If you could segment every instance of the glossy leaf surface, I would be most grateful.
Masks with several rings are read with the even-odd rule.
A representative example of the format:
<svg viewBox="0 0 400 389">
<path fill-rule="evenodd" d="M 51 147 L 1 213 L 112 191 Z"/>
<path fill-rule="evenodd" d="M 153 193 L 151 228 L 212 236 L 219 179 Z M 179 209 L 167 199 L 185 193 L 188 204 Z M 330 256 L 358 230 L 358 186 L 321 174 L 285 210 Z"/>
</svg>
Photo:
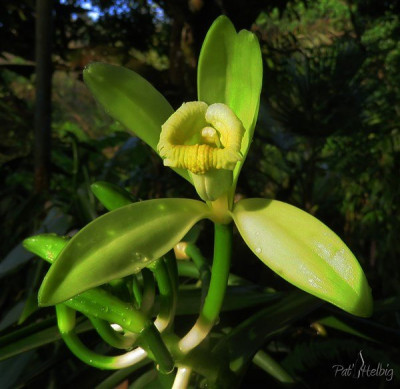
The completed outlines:
<svg viewBox="0 0 400 389">
<path fill-rule="evenodd" d="M 84 71 L 83 76 L 85 82 L 98 102 L 104 107 L 107 113 L 137 135 L 141 139 L 157 152 L 156 148 L 159 140 L 162 125 L 174 111 L 166 99 L 147 81 L 142 77 L 136 73 L 123 67 L 100 63 L 91 63 Z M 187 171 L 182 169 L 173 169 L 185 178 L 190 181 Z"/>
<path fill-rule="evenodd" d="M 243 238 L 252 251 L 270 268 L 289 282 L 303 290 L 329 302 L 355 315 L 362 316 L 369 316 L 372 312 L 372 299 L 370 289 L 362 269 L 353 254 L 337 235 L 315 217 L 293 206 L 279 201 L 262 199 L 245 199 L 236 204 L 233 214 L 234 220 Z"/>
<path fill-rule="evenodd" d="M 185 199 L 158 199 L 135 203 L 115 210 L 100 217 L 89 224 L 74 236 L 62 252 L 47 274 L 39 292 L 39 305 L 51 305 L 59 303 L 87 290 L 115 279 L 136 273 L 163 255 L 177 244 L 195 223 L 208 215 L 209 211 L 208 207 L 200 201 Z"/>
<path fill-rule="evenodd" d="M 198 67 L 198 99 L 208 104 L 223 103 L 229 106 L 241 120 L 246 132 L 242 141 L 241 152 L 245 158 L 238 164 L 233 174 L 236 179 L 246 156 L 251 142 L 258 114 L 263 72 L 261 53 L 258 41 L 254 34 L 246 30 L 237 33 L 234 27 L 228 18 L 220 15 L 209 29 L 201 50 Z"/>
</svg>

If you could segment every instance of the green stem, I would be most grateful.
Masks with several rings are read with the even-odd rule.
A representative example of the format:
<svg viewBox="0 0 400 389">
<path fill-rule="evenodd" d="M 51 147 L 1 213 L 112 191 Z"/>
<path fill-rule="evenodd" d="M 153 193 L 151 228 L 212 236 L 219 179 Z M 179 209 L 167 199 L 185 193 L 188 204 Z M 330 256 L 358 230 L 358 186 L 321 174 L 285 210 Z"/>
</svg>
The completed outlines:
<svg viewBox="0 0 400 389">
<path fill-rule="evenodd" d="M 87 364 L 94 367 L 102 369 L 119 369 L 127 367 L 137 363 L 146 358 L 147 354 L 143 349 L 137 348 L 124 354 L 117 356 L 106 356 L 98 354 L 87 348 L 80 340 L 74 331 L 75 325 L 75 311 L 63 304 L 58 304 L 56 308 L 57 319 L 59 328 L 62 338 L 74 355 Z"/>
<path fill-rule="evenodd" d="M 137 334 L 123 335 L 114 330 L 107 321 L 88 315 L 88 317 L 92 324 L 95 329 L 103 340 L 107 343 L 113 347 L 121 349 L 126 349 L 130 348 L 134 344 L 138 337 Z"/>
<path fill-rule="evenodd" d="M 200 277 L 199 271 L 195 264 L 191 262 L 187 261 L 178 261 L 178 266 L 179 276 L 188 277 L 190 278 L 199 279 Z M 250 285 L 253 284 L 249 281 L 234 274 L 230 273 L 229 276 L 228 281 L 228 285 Z"/>
<path fill-rule="evenodd" d="M 157 329 L 154 324 L 152 324 L 146 328 L 142 331 L 141 336 L 153 354 L 158 365 L 158 369 L 163 373 L 168 374 L 173 371 L 174 365 L 174 361 L 169 351 L 161 337 L 160 333 Z"/>
<path fill-rule="evenodd" d="M 155 323 L 156 326 L 159 330 L 161 332 L 167 329 L 172 325 L 175 309 L 174 307 L 176 298 L 174 296 L 173 286 L 171 280 L 166 264 L 162 258 L 156 262 L 150 268 L 154 273 L 155 278 L 157 283 L 160 295 L 160 310 Z"/>
<path fill-rule="evenodd" d="M 200 275 L 198 270 L 194 263 L 187 261 L 179 260 L 177 266 L 178 264 L 178 270 L 179 276 L 187 277 L 197 279 L 199 279 Z"/>
<path fill-rule="evenodd" d="M 132 289 L 134 297 L 135 300 L 138 308 L 140 308 L 142 303 L 142 298 L 143 298 L 141 289 L 137 278 L 136 275 L 133 275 L 132 280 Z"/>
<path fill-rule="evenodd" d="M 173 293 L 177 295 L 179 286 L 179 276 L 178 272 L 177 261 L 175 257 L 172 253 L 173 252 L 170 252 L 165 255 L 165 261 L 171 281 L 172 289 Z"/>
<path fill-rule="evenodd" d="M 209 266 L 206 260 L 203 256 L 199 249 L 195 244 L 189 243 L 186 247 L 185 252 L 193 261 L 199 272 L 199 276 L 201 281 L 202 289 L 201 302 L 202 306 L 206 297 L 210 282 L 211 274 Z"/>
<path fill-rule="evenodd" d="M 170 315 L 172 319 L 170 325 L 172 325 L 175 316 L 178 299 L 179 279 L 177 264 L 176 258 L 172 253 L 168 253 L 165 257 L 165 261 L 170 280 L 171 286 L 171 300 Z"/>
<path fill-rule="evenodd" d="M 107 321 L 111 323 L 119 324 L 122 328 L 135 333 L 140 333 L 140 338 L 149 346 L 152 353 L 161 370 L 170 372 L 174 365 L 173 359 L 161 337 L 159 332 L 150 320 L 141 312 L 136 310 L 130 305 L 123 302 L 114 296 L 99 288 L 94 288 L 72 298 L 64 303 L 67 306 L 83 313 L 86 315 L 91 315 Z M 64 329 L 62 332 L 67 333 L 66 338 L 69 338 L 70 331 Z M 72 345 L 77 344 L 73 340 Z"/>
<path fill-rule="evenodd" d="M 154 304 L 155 298 L 155 283 L 153 275 L 151 271 L 146 268 L 144 268 L 141 273 L 143 278 L 143 289 L 142 300 L 140 308 L 141 312 L 147 316 L 151 313 Z"/>
<path fill-rule="evenodd" d="M 179 346 L 182 352 L 186 353 L 201 343 L 208 334 L 212 328 L 219 315 L 222 305 L 228 281 L 231 255 L 232 249 L 232 225 L 220 224 L 215 224 L 214 251 L 214 257 L 211 275 L 210 286 L 202 310 L 198 319 L 193 327 L 183 339 L 179 342 Z"/>
<path fill-rule="evenodd" d="M 131 305 L 120 300 L 116 297 L 99 288 L 95 288 L 89 290 L 66 301 L 64 304 L 73 309 L 81 312 L 87 315 L 94 316 L 104 320 L 110 323 L 115 323 L 126 329 L 135 333 L 139 333 L 151 323 L 149 319 L 139 311 L 134 309 Z"/>
<path fill-rule="evenodd" d="M 191 368 L 184 366 L 182 367 L 178 367 L 178 368 L 175 379 L 173 384 L 172 389 L 184 389 L 188 388 L 189 383 L 192 370 Z"/>
</svg>

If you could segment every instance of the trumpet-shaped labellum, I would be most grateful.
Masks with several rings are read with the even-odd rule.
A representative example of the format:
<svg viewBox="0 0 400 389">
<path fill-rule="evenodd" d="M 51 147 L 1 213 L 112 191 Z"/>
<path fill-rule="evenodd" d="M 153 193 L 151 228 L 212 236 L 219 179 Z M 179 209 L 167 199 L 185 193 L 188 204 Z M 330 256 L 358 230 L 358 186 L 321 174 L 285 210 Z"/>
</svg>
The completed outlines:
<svg viewBox="0 0 400 389">
<path fill-rule="evenodd" d="M 141 139 L 156 151 L 160 135 L 162 124 L 173 114 L 174 110 L 165 98 L 147 81 L 135 72 L 122 67 L 101 63 L 92 63 L 83 71 L 83 77 L 86 84 L 98 102 L 103 106 L 107 113 L 137 135 Z M 186 170 L 182 169 L 173 169 L 179 174 L 189 181 L 191 180 Z"/>
<path fill-rule="evenodd" d="M 155 260 L 159 258 L 175 246 L 198 220 L 208 217 L 209 209 L 203 202 L 186 199 L 158 199 L 135 203 L 114 210 L 96 219 L 76 234 L 62 251 L 57 260 L 52 266 L 46 276 L 39 291 L 39 305 L 53 305 L 64 301 L 78 294 L 114 279 L 123 277 L 138 272 Z"/>
<path fill-rule="evenodd" d="M 188 170 L 198 194 L 205 201 L 213 201 L 225 194 L 232 188 L 233 176 L 232 172 L 237 164 L 242 158 L 240 151 L 244 130 L 241 122 L 229 107 L 225 104 L 217 103 L 210 106 L 203 102 L 196 101 L 183 104 L 163 125 L 158 146 L 159 155 L 164 159 L 164 165 L 184 168 Z"/>
<path fill-rule="evenodd" d="M 247 154 L 253 134 L 258 114 L 262 81 L 263 68 L 260 47 L 257 39 L 253 33 L 243 30 L 237 33 L 233 25 L 227 17 L 221 15 L 213 24 L 207 34 L 202 47 L 199 60 L 197 81 L 198 85 L 198 99 L 210 105 L 214 103 L 223 103 L 230 107 L 242 123 L 246 131 L 244 135 L 240 151 L 243 157 L 234 170 L 234 180 L 236 181 L 242 165 Z"/>
<path fill-rule="evenodd" d="M 289 282 L 303 290 L 335 305 L 352 314 L 365 317 L 372 314 L 372 301 L 371 292 L 364 274 L 357 260 L 348 248 L 337 235 L 315 217 L 293 206 L 279 201 L 262 199 L 246 199 L 238 202 L 233 210 L 233 217 L 240 233 L 251 250 L 270 268 Z"/>
</svg>

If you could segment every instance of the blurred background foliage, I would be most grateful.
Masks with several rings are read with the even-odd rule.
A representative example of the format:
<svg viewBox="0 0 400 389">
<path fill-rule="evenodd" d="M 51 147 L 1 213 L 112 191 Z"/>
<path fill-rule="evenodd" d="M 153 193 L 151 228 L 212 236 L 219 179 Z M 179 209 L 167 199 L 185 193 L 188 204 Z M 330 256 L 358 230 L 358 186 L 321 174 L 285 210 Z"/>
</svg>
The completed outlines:
<svg viewBox="0 0 400 389">
<path fill-rule="evenodd" d="M 207 29 L 218 15 L 227 14 L 238 29 L 251 29 L 259 38 L 264 60 L 264 81 L 260 114 L 251 150 L 238 185 L 238 196 L 270 197 L 291 203 L 315 215 L 338 233 L 354 252 L 362 265 L 381 309 L 374 317 L 375 323 L 399 330 L 400 228 L 400 132 L 400 2 L 378 0 L 252 1 L 238 0 L 136 0 L 58 0 L 53 3 L 52 64 L 51 180 L 46 191 L 35 191 L 33 169 L 33 122 L 35 99 L 35 69 L 34 46 L 35 0 L 5 1 L 0 2 L 0 223 L 1 330 L 12 331 L 17 320 L 31 324 L 44 316 L 37 311 L 35 294 L 45 271 L 41 263 L 23 250 L 19 242 L 38 231 L 66 234 L 81 227 L 104 211 L 90 193 L 90 184 L 101 179 L 126 187 L 136 200 L 172 196 L 196 197 L 193 189 L 163 166 L 158 157 L 130 132 L 110 119 L 95 102 L 82 82 L 82 69 L 88 62 L 99 61 L 123 65 L 141 74 L 160 90 L 176 108 L 182 101 L 196 100 L 196 68 L 199 51 Z M 311 317 L 276 342 L 274 350 L 292 371 L 314 388 L 323 374 L 315 374 L 316 369 L 326 368 L 337 353 L 361 349 L 342 334 L 333 333 L 333 339 L 318 343 L 308 327 Z M 233 264 L 233 271 L 258 284 L 288 291 L 293 288 L 274 275 L 249 253 L 239 242 Z M 40 351 L 35 360 L 41 369 L 14 376 L 14 383 L 49 385 L 62 382 L 45 364 L 51 364 Z M 375 350 L 385 354 L 393 365 L 391 339 L 383 341 Z M 51 366 L 55 367 L 68 352 L 63 348 Z M 69 383 L 82 378 L 81 372 L 90 368 L 80 367 Z M 376 387 L 373 380 L 359 387 Z M 21 367 L 30 359 L 22 353 Z M 302 365 L 307 357 L 312 367 Z M 204 252 L 210 251 L 204 238 Z"/>
</svg>

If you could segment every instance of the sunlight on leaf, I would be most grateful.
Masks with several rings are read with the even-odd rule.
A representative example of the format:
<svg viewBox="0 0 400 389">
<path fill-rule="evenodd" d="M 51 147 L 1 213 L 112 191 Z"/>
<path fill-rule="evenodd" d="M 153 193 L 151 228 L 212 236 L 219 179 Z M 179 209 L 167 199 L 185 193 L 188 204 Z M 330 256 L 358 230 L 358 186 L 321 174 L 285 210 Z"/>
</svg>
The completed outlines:
<svg viewBox="0 0 400 389">
<path fill-rule="evenodd" d="M 264 263 L 290 283 L 355 315 L 362 316 L 370 316 L 372 312 L 372 301 L 371 292 L 364 274 L 357 260 L 348 248 L 335 233 L 313 216 L 293 206 L 279 201 L 260 199 L 246 199 L 237 203 L 234 209 L 233 216 L 240 233 L 249 247 Z"/>
<path fill-rule="evenodd" d="M 59 303 L 87 290 L 115 279 L 139 272 L 143 268 L 166 253 L 176 245 L 197 221 L 207 216 L 209 212 L 208 207 L 200 201 L 185 199 L 159 199 L 140 202 L 125 206 L 99 217 L 76 234 L 62 252 L 47 274 L 39 292 L 39 305 L 51 305 Z"/>
</svg>

